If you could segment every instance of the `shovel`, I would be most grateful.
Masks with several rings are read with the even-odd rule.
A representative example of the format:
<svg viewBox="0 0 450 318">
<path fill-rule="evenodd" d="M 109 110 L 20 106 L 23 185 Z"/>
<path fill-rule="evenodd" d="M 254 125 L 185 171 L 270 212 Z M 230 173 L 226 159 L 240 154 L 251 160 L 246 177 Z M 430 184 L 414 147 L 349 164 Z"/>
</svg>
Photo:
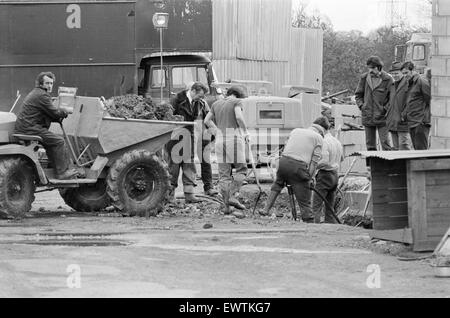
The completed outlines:
<svg viewBox="0 0 450 318">
<path fill-rule="evenodd" d="M 287 185 L 288 192 L 290 200 L 291 210 L 292 216 L 294 221 L 297 221 L 297 213 L 295 203 L 294 193 L 291 185 Z"/>
<path fill-rule="evenodd" d="M 257 205 L 261 197 L 262 193 L 262 188 L 260 184 L 256 170 L 256 166 L 254 161 L 253 156 L 251 149 L 250 143 L 247 141 L 246 140 L 247 149 L 248 147 L 249 158 L 252 168 L 253 173 L 255 177 L 256 182 L 259 189 L 259 193 L 254 206 L 252 214 L 254 215 L 257 207 Z"/>
<path fill-rule="evenodd" d="M 327 206 L 331 213 L 333 217 L 337 222 L 338 224 L 342 224 L 342 223 L 337 216 L 334 209 L 331 205 L 321 193 L 314 188 L 316 187 L 311 186 L 310 189 L 316 193 L 322 200 L 326 206 Z"/>
</svg>

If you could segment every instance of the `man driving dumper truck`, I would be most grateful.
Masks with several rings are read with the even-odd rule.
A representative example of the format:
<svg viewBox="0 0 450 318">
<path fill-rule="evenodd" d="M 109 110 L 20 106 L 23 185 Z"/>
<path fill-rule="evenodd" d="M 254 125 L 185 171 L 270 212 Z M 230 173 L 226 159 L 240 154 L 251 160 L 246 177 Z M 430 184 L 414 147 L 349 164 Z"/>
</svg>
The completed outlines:
<svg viewBox="0 0 450 318">
<path fill-rule="evenodd" d="M 55 75 L 50 72 L 41 72 L 37 77 L 35 82 L 36 86 L 26 97 L 23 102 L 22 110 L 18 115 L 15 125 L 14 134 L 38 136 L 42 139 L 41 143 L 45 149 L 48 157 L 55 170 L 55 177 L 60 180 L 76 178 L 81 176 L 79 170 L 69 168 L 69 158 L 68 149 L 65 143 L 64 138 L 53 133 L 49 129 L 52 122 L 60 122 L 69 115 L 65 109 L 59 109 L 54 106 L 50 95 L 55 79 Z"/>
<path fill-rule="evenodd" d="M 38 76 L 36 88 L 25 99 L 23 110 L 18 117 L 12 112 L 20 96 L 9 112 L 0 112 L 0 217 L 20 218 L 30 211 L 38 187 L 39 192 L 57 189 L 65 203 L 76 211 L 83 212 L 100 211 L 112 205 L 117 209 L 131 216 L 137 215 L 142 216 L 156 215 L 161 209 L 170 186 L 167 166 L 160 154 L 163 147 L 171 138 L 173 131 L 195 124 L 191 122 L 121 118 L 111 117 L 108 113 L 103 100 L 97 97 L 77 96 L 75 88 L 60 87 L 58 97 L 54 100 L 49 96 L 56 76 L 50 73 L 43 73 Z M 48 160 L 42 155 L 41 146 L 46 147 Z M 55 167 L 48 167 L 50 162 Z"/>
</svg>

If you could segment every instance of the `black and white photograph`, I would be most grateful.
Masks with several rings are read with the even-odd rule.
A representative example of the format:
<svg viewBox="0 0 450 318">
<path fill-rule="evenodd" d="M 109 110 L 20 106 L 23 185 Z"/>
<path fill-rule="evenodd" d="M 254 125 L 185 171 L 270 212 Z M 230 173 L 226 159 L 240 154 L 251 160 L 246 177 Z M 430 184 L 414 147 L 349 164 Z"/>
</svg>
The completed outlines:
<svg viewBox="0 0 450 318">
<path fill-rule="evenodd" d="M 450 0 L 0 0 L 0 298 L 138 298 L 153 299 L 149 306 L 171 314 L 217 317 L 228 314 L 277 314 L 284 308 L 299 309 L 294 301 L 281 306 L 281 301 L 318 298 L 450 298 Z"/>
</svg>

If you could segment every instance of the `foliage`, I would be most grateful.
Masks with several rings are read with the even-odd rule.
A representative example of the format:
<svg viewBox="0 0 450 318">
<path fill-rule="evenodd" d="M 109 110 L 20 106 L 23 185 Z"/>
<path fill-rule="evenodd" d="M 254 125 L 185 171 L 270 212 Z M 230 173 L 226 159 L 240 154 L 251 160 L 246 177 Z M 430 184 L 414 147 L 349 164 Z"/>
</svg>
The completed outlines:
<svg viewBox="0 0 450 318">
<path fill-rule="evenodd" d="M 388 71 L 392 63 L 395 59 L 395 47 L 398 45 L 404 45 L 411 37 L 412 33 L 421 32 L 432 32 L 426 28 L 412 26 L 405 23 L 396 27 L 380 27 L 365 35 L 360 31 L 341 31 L 337 32 L 333 30 L 333 26 L 328 18 L 317 12 L 310 14 L 306 12 L 307 3 L 301 3 L 293 15 L 292 25 L 295 27 L 318 28 L 322 28 L 324 32 L 323 73 L 323 94 L 333 93 L 347 89 L 349 89 L 352 95 L 357 86 L 360 75 L 366 71 L 366 59 L 374 54 L 381 58 L 385 65 L 384 69 Z"/>
</svg>

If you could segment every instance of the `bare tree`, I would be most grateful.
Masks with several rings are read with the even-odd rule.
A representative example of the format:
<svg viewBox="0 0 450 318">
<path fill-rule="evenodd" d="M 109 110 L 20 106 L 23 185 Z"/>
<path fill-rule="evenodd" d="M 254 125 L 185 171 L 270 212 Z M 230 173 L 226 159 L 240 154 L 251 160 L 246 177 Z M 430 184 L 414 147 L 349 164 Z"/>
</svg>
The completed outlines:
<svg viewBox="0 0 450 318">
<path fill-rule="evenodd" d="M 317 9 L 310 13 L 308 10 L 309 2 L 304 0 L 300 0 L 297 7 L 294 11 L 292 18 L 292 26 L 302 28 L 321 28 L 324 30 L 331 30 L 333 27 L 330 19 L 326 16 L 320 13 Z"/>
</svg>

